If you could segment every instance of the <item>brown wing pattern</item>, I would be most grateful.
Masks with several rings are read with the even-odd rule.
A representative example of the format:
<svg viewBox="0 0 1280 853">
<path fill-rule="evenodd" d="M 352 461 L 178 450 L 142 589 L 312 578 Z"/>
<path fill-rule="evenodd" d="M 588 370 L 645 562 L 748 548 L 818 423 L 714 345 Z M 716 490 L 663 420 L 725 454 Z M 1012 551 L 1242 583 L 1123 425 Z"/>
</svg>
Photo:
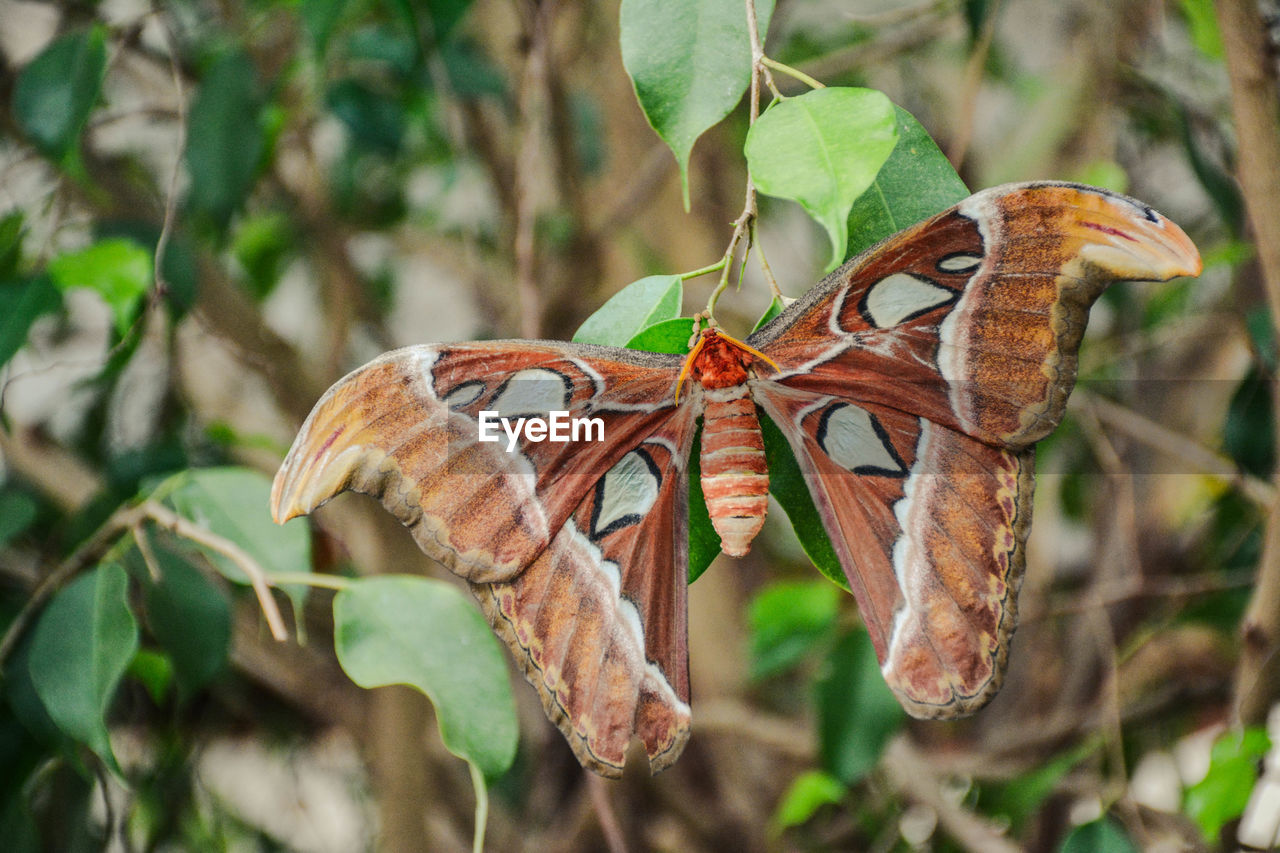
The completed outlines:
<svg viewBox="0 0 1280 853">
<path fill-rule="evenodd" d="M 758 403 L 788 438 L 866 623 L 887 683 L 910 714 L 927 718 L 959 716 L 979 709 L 999 687 L 1016 618 L 1016 595 L 1021 582 L 1024 544 L 1029 527 L 1033 486 L 1031 450 L 1016 452 L 993 447 L 957 431 L 877 404 L 854 404 L 847 398 L 812 394 L 761 381 L 753 389 Z"/>
<path fill-rule="evenodd" d="M 1200 259 L 1193 244 L 1177 226 L 1141 202 L 1093 188 L 1067 184 L 1027 184 L 999 187 L 976 194 L 954 208 L 888 239 L 839 269 L 747 341 L 783 367 L 776 381 L 815 392 L 840 395 L 854 390 L 858 399 L 894 407 L 1002 446 L 1024 447 L 1047 435 L 1059 421 L 1075 379 L 1077 353 L 1090 306 L 1108 285 L 1119 280 L 1162 280 L 1199 273 Z"/>
<path fill-rule="evenodd" d="M 472 585 L 491 624 L 512 650 L 530 682 L 538 689 L 548 716 L 561 728 L 582 763 L 605 776 L 621 775 L 626 749 L 635 735 L 644 743 L 654 773 L 677 759 L 690 733 L 686 603 L 688 458 L 695 429 L 694 407 L 688 407 L 631 450 L 597 481 L 556 536 L 548 549 L 516 579 L 501 583 Z"/>
<path fill-rule="evenodd" d="M 581 761 L 604 775 L 620 775 L 627 747 L 635 735 L 643 741 L 655 772 L 676 759 L 689 735 L 689 695 L 686 634 L 687 461 L 702 397 L 696 388 L 676 405 L 672 396 L 681 359 L 608 348 L 521 341 L 413 347 L 387 354 L 341 380 L 320 401 L 301 430 L 273 485 L 272 510 L 278 521 L 308 512 L 346 488 L 375 496 L 409 528 L 424 551 L 469 581 L 489 620 L 511 650 Z M 480 415 L 489 410 L 513 420 L 562 410 L 570 418 L 600 418 L 604 440 L 532 441 L 523 433 L 510 449 L 504 430 L 495 441 L 480 441 Z"/>
<path fill-rule="evenodd" d="M 539 555 L 602 472 L 674 413 L 673 390 L 680 359 L 610 348 L 507 341 L 486 343 L 410 347 L 384 355 L 337 382 L 318 403 L 300 431 L 273 484 L 272 508 L 278 522 L 306 513 L 345 489 L 371 494 L 409 528 L 423 551 L 469 581 L 488 582 L 512 578 Z M 567 412 L 569 418 L 598 417 L 603 423 L 604 441 L 530 442 L 521 437 L 511 453 L 503 429 L 495 429 L 497 441 L 480 442 L 478 413 L 491 410 L 512 417 L 547 414 L 552 410 Z"/>
<path fill-rule="evenodd" d="M 976 194 L 952 209 L 895 236 L 845 265 L 748 340 L 781 368 L 753 382 L 753 397 L 787 435 L 875 643 L 886 680 L 909 712 L 922 717 L 958 716 L 978 709 L 998 690 L 1013 628 L 1031 510 L 1033 444 L 1058 424 L 1075 379 L 1076 357 L 1090 305 L 1116 280 L 1162 280 L 1200 272 L 1199 253 L 1178 227 L 1142 203 L 1104 191 L 1065 183 L 1004 186 Z"/>
</svg>

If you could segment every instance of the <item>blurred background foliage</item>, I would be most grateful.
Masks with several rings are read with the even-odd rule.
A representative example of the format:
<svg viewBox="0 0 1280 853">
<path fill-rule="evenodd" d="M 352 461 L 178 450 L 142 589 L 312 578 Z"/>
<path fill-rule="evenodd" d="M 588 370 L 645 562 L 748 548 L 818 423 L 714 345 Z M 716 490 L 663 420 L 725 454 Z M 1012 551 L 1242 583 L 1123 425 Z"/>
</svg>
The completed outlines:
<svg viewBox="0 0 1280 853">
<path fill-rule="evenodd" d="M 51 573 L 77 574 L 76 550 L 165 476 L 232 463 L 272 473 L 297 426 L 328 383 L 386 348 L 423 341 L 519 336 L 565 338 L 613 292 L 641 276 L 694 269 L 719 259 L 743 200 L 745 108 L 706 135 L 691 153 L 691 213 L 685 214 L 675 160 L 646 124 L 620 60 L 617 3 L 498 0 L 293 0 L 40 2 L 0 0 L 0 415 L 0 625 L 7 625 L 0 726 L 0 833 L 9 849 L 452 850 L 470 845 L 473 799 L 465 767 L 441 747 L 426 699 L 402 688 L 361 691 L 335 665 L 328 592 L 297 599 L 291 624 L 306 641 L 277 644 L 266 634 L 256 602 L 156 530 L 150 558 L 134 549 L 67 586 L 31 631 L 13 631 Z M 1201 246 L 1207 268 L 1199 280 L 1114 287 L 1094 309 L 1068 422 L 1044 443 L 1019 628 L 1003 693 L 977 717 L 956 723 L 908 722 L 886 696 L 852 600 L 814 572 L 776 512 L 750 558 L 718 563 L 689 590 L 695 736 L 680 763 L 657 778 L 631 772 L 617 785 L 584 774 L 523 683 L 516 686 L 522 735 L 516 764 L 492 789 L 490 849 L 1211 850 L 1275 844 L 1280 761 L 1273 752 L 1278 558 L 1273 553 L 1276 335 L 1266 251 L 1280 242 L 1245 173 L 1275 127 L 1273 17 L 1228 0 L 792 1 L 777 4 L 767 52 L 827 83 L 878 87 L 925 125 L 972 189 L 1012 180 L 1071 178 L 1134 194 L 1179 222 Z M 317 516 L 309 559 L 319 573 L 448 575 L 426 560 L 394 521 L 359 498 L 343 498 Z M 785 291 L 796 296 L 816 280 L 830 252 L 823 233 L 792 204 L 762 199 L 761 242 Z M 51 677 L 31 660 L 85 664 L 78 717 L 50 720 L 40 708 Z M 730 332 L 745 333 L 770 299 L 751 276 L 718 312 Z M 1245 75 L 1264 88 L 1262 117 L 1245 126 L 1230 81 Z M 76 658 L 76 627 L 91 623 L 101 651 Z M 688 285 L 691 310 L 706 294 Z"/>
</svg>

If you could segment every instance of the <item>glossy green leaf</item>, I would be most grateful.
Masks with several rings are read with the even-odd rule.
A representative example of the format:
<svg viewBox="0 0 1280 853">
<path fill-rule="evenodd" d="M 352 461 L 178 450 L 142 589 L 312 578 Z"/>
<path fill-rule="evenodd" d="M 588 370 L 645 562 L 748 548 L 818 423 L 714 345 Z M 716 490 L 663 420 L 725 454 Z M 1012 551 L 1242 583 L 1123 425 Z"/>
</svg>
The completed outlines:
<svg viewBox="0 0 1280 853">
<path fill-rule="evenodd" d="M 751 54 L 744 4 L 739 0 L 622 0 L 620 14 L 620 34 L 623 62 L 641 107 L 652 127 L 673 151 L 680 170 L 685 207 L 689 209 L 688 161 L 697 137 L 728 115 L 742 98 L 750 82 Z M 759 34 L 763 40 L 774 8 L 772 0 L 755 0 Z"/>
<path fill-rule="evenodd" d="M 683 288 L 681 277 L 674 275 L 656 275 L 643 278 L 629 284 L 613 296 L 583 322 L 573 336 L 574 342 L 624 347 L 643 330 L 657 323 L 678 318 L 680 314 Z"/>
<path fill-rule="evenodd" d="M 106 66 L 105 27 L 95 26 L 86 30 L 69 33 L 55 40 L 20 71 L 13 92 L 13 115 L 23 132 L 41 152 L 55 161 L 62 161 L 73 151 L 88 117 L 100 94 Z"/>
<path fill-rule="evenodd" d="M 938 146 L 911 114 L 899 107 L 895 107 L 897 141 L 892 152 L 867 190 L 858 198 L 848 216 L 849 245 L 847 255 L 859 253 L 891 235 L 950 207 L 969 195 L 968 190 Z"/>
<path fill-rule="evenodd" d="M 644 328 L 626 343 L 627 348 L 650 352 L 683 355 L 689 351 L 689 343 L 695 333 L 692 318 L 681 317 L 662 321 Z"/>
<path fill-rule="evenodd" d="M 831 544 L 802 473 L 786 438 L 775 424 L 766 416 L 761 413 L 760 420 L 770 480 L 770 492 L 777 500 L 790 522 L 805 553 L 824 576 L 845 590 L 849 590 L 848 581 Z"/>
<path fill-rule="evenodd" d="M 1139 849 L 1122 828 L 1108 818 L 1103 818 L 1075 827 L 1063 841 L 1058 853 L 1138 853 Z"/>
<path fill-rule="evenodd" d="M 774 104 L 757 121 L 748 133 L 744 149 L 750 173 L 758 189 L 765 194 L 797 201 L 827 232 L 833 251 L 827 269 L 834 269 L 846 256 L 848 218 L 855 201 L 869 188 L 898 142 L 898 129 L 894 106 L 884 94 L 870 89 L 834 87 L 816 90 Z"/>
<path fill-rule="evenodd" d="M 25 345 L 31 326 L 39 316 L 59 310 L 62 304 L 61 293 L 46 274 L 0 281 L 0 365 L 7 363 L 19 349 Z"/>
<path fill-rule="evenodd" d="M 507 667 L 497 641 L 472 601 L 447 583 L 415 577 L 385 576 L 360 579 L 338 593 L 334 600 L 335 647 L 340 664 L 353 681 L 365 688 L 404 683 L 426 694 L 434 704 L 442 740 L 450 751 L 478 767 L 489 780 L 504 773 L 514 759 L 518 732 Z"/>
<path fill-rule="evenodd" d="M 794 780 L 782 797 L 774 816 L 774 824 L 780 829 L 798 826 L 808 821 L 822 806 L 839 804 L 849 792 L 840 780 L 824 772 L 815 770 L 803 773 Z"/>
<path fill-rule="evenodd" d="M 138 647 L 138 628 L 127 601 L 128 574 L 119 565 L 105 564 L 74 581 L 55 596 L 40 617 L 33 634 L 29 665 L 34 686 L 50 718 L 65 734 L 88 747 L 112 769 L 119 772 L 107 732 L 105 716 L 120 681 Z"/>
<path fill-rule="evenodd" d="M 792 667 L 813 650 L 833 628 L 839 608 L 840 590 L 824 580 L 819 581 L 781 582 L 770 585 L 757 594 L 751 603 L 748 611 L 751 651 L 751 673 L 753 678 L 763 678 Z"/>
<path fill-rule="evenodd" d="M 277 525 L 272 521 L 269 508 L 270 480 L 263 474 L 246 468 L 226 467 L 187 470 L 169 479 L 155 490 L 179 513 L 238 546 L 256 561 L 268 575 L 311 571 L 309 530 L 304 520 Z M 224 555 L 192 544 L 193 548 L 203 551 L 220 573 L 233 582 L 247 584 L 249 580 L 238 566 Z M 308 591 L 306 586 L 284 586 L 297 609 L 305 599 Z"/>
<path fill-rule="evenodd" d="M 123 335 L 127 331 L 139 309 L 140 301 L 153 281 L 152 255 L 131 239 L 109 238 L 97 242 L 82 250 L 57 256 L 47 264 L 49 275 L 57 286 L 64 291 L 74 288 L 85 288 L 95 291 L 111 309 L 118 334 Z"/>
<path fill-rule="evenodd" d="M 157 538 L 150 543 L 161 574 L 157 582 L 149 578 L 145 588 L 147 622 L 157 642 L 167 652 L 172 664 L 172 673 L 184 698 L 193 695 L 223 671 L 227 662 L 232 633 L 231 608 L 225 593 L 206 578 L 204 574 L 181 555 Z"/>
<path fill-rule="evenodd" d="M 885 684 L 868 634 L 863 629 L 846 634 L 834 647 L 815 686 L 818 716 L 819 750 L 823 767 L 846 784 L 852 785 L 862 779 L 874 767 L 889 739 L 901 727 L 905 715 L 899 703 Z"/>
<path fill-rule="evenodd" d="M 206 72 L 189 110 L 187 144 L 185 156 L 191 180 L 188 201 L 193 208 L 207 215 L 219 226 L 223 226 L 240 207 L 254 184 L 266 147 L 261 101 L 253 62 L 243 53 L 236 51 L 222 56 Z"/>
<path fill-rule="evenodd" d="M 1270 748 L 1270 741 L 1264 728 L 1250 728 L 1242 731 L 1230 731 L 1221 736 L 1213 745 L 1209 769 L 1204 778 L 1186 791 L 1183 809 L 1197 824 L 1208 840 L 1216 842 L 1223 825 L 1241 816 L 1258 779 L 1258 764 Z"/>
</svg>

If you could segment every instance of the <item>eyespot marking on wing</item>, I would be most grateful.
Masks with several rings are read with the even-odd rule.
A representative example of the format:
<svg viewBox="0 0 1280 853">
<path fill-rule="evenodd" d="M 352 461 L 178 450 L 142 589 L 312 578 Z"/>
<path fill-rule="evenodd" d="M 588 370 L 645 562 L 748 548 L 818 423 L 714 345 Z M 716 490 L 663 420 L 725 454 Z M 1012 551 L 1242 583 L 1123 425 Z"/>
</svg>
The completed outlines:
<svg viewBox="0 0 1280 853">
<path fill-rule="evenodd" d="M 502 383 L 488 404 L 489 408 L 498 412 L 500 417 L 513 418 L 537 416 L 545 417 L 552 411 L 567 410 L 572 397 L 573 387 L 569 376 L 544 368 L 531 368 L 518 371 Z"/>
<path fill-rule="evenodd" d="M 954 301 L 958 297 L 956 292 L 940 286 L 929 279 L 908 273 L 894 273 L 872 284 L 865 293 L 859 306 L 863 318 L 876 328 L 885 329 L 894 327 Z"/>
<path fill-rule="evenodd" d="M 657 500 L 662 480 L 661 472 L 647 452 L 637 449 L 626 454 L 597 482 L 595 500 L 591 523 L 591 537 L 597 540 L 622 528 L 640 522 Z"/>
<path fill-rule="evenodd" d="M 831 459 L 843 468 L 858 474 L 898 477 L 906 477 L 907 467 L 889 439 L 888 433 L 876 417 L 862 408 L 849 404 L 835 404 L 823 411 L 816 433 L 818 443 Z"/>
<path fill-rule="evenodd" d="M 940 272 L 952 274 L 961 274 L 975 271 L 982 262 L 983 256 L 967 252 L 955 252 L 944 256 L 937 261 L 935 265 Z"/>
<path fill-rule="evenodd" d="M 449 408 L 456 411 L 464 408 L 477 400 L 481 395 L 486 387 L 484 382 L 477 380 L 470 380 L 458 384 L 444 396 L 443 401 Z"/>
</svg>

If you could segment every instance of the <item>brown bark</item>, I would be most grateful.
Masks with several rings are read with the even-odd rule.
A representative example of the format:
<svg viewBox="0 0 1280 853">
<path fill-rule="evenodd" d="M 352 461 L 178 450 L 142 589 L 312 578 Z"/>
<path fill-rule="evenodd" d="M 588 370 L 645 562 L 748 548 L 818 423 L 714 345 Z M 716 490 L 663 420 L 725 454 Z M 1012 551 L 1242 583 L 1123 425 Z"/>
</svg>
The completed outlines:
<svg viewBox="0 0 1280 853">
<path fill-rule="evenodd" d="M 1266 28 L 1253 0 L 1217 0 L 1215 7 L 1222 37 L 1230 83 L 1232 112 L 1236 127 L 1238 171 L 1274 327 L 1280 329 L 1280 100 L 1265 41 Z M 1235 715 L 1245 724 L 1261 723 L 1280 690 L 1280 506 L 1272 506 L 1267 522 L 1267 529 L 1254 593 L 1241 628 L 1244 643 L 1235 684 Z M 1280 421 L 1280 399 L 1274 393 L 1276 420 Z"/>
</svg>

